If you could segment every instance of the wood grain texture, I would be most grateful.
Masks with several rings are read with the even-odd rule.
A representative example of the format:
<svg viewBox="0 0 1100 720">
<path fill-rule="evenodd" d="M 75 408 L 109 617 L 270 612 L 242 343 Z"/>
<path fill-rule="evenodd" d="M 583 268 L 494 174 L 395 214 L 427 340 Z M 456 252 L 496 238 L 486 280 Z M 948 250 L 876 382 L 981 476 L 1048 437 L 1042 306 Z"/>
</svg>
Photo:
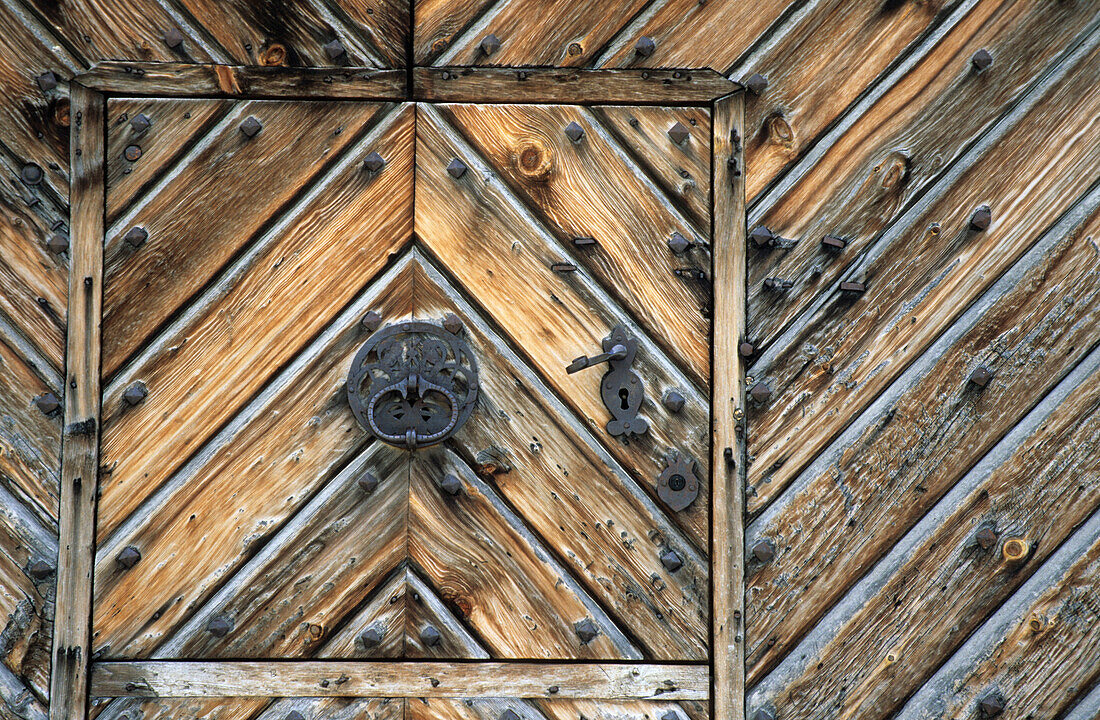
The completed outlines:
<svg viewBox="0 0 1100 720">
<path fill-rule="evenodd" d="M 410 567 L 406 572 L 406 594 L 405 657 L 421 659 L 487 659 L 491 656 L 470 630 L 450 609 L 454 605 L 444 601 L 435 590 Z M 430 626 L 440 633 L 438 645 L 426 643 L 421 633 Z"/>
<path fill-rule="evenodd" d="M 138 196 L 147 190 L 169 170 L 233 105 L 232 101 L 224 100 L 112 98 L 108 100 L 107 183 L 107 223 L 113 223 Z M 135 130 L 130 121 L 142 115 L 152 124 L 144 130 Z M 140 157 L 135 161 L 129 160 L 124 153 L 132 146 L 140 148 Z"/>
<path fill-rule="evenodd" d="M 568 374 L 564 370 L 576 356 L 596 351 L 612 327 L 628 319 L 584 273 L 555 273 L 550 266 L 571 258 L 478 159 L 463 141 L 450 133 L 436 110 L 421 105 L 418 115 L 416 234 L 521 349 L 530 363 L 598 438 L 607 439 L 605 425 L 610 416 L 599 397 L 599 380 L 592 372 Z M 709 478 L 708 400 L 642 334 L 634 368 L 645 378 L 647 399 L 641 410 L 650 421 L 648 434 L 624 441 L 607 440 L 607 449 L 652 493 L 668 450 L 677 450 L 697 460 L 699 478 Z M 709 495 L 705 482 L 696 503 L 672 519 L 691 535 L 697 547 L 706 548 L 708 533 L 704 509 Z M 680 390 L 688 401 L 680 414 L 667 411 L 658 400 L 669 387 Z M 447 163 L 460 156 L 472 167 L 458 182 L 445 172 Z"/>
<path fill-rule="evenodd" d="M 39 578 L 32 576 L 26 568 L 31 564 L 25 560 L 26 550 L 10 542 L 10 537 L 0 536 L 0 659 L 1 667 L 12 676 L 12 686 L 27 684 L 26 696 L 48 697 L 54 598 L 54 576 Z M 51 567 L 57 561 L 51 557 Z M 0 685 L 7 684 L 0 679 Z"/>
<path fill-rule="evenodd" d="M 451 698 L 501 697 L 503 691 L 508 697 L 565 699 L 582 698 L 619 699 L 704 700 L 710 691 L 707 666 L 695 665 L 595 664 L 535 664 L 516 662 L 443 662 L 427 661 L 393 662 L 352 661 L 337 663 L 313 661 L 296 661 L 273 663 L 234 661 L 214 663 L 147 661 L 143 662 L 101 662 L 94 666 L 91 688 L 94 694 L 103 696 L 242 697 L 274 696 L 293 697 L 402 697 Z"/>
<path fill-rule="evenodd" d="M 766 381 L 774 392 L 772 399 L 749 415 L 753 439 L 750 450 L 748 509 L 755 514 L 773 500 L 848 423 L 852 413 L 865 407 L 942 333 L 980 293 L 1013 264 L 1096 178 L 1091 171 L 1100 161 L 1100 149 L 1090 143 L 1076 143 L 1077 136 L 1095 134 L 1098 99 L 1082 90 L 1100 67 L 1100 36 L 1095 36 L 1067 65 L 1073 73 L 1052 75 L 1044 91 L 1016 115 L 1006 118 L 996 139 L 971 149 L 967 157 L 922 203 L 912 208 L 867 256 L 859 259 L 844 276 L 864 278 L 866 292 L 853 296 L 831 286 L 814 320 L 783 339 L 783 355 L 766 367 L 752 367 L 753 378 Z M 994 206 L 994 222 L 987 232 L 975 232 L 969 228 L 970 215 L 982 203 Z M 1052 144 L 1062 149 L 1057 155 L 1034 152 L 1036 148 Z"/>
<path fill-rule="evenodd" d="M 753 533 L 776 544 L 776 560 L 765 567 L 757 563 L 749 582 L 749 677 L 759 681 L 808 629 L 1016 424 L 1096 346 L 1100 294 L 1093 237 L 1100 233 L 1100 211 L 1094 205 L 1087 219 L 1056 238 L 1058 242 L 984 312 L 880 418 L 847 444 L 835 465 L 813 479 Z M 1050 470 L 1039 474 L 1044 455 L 1036 448 L 1018 453 L 1024 460 L 1003 467 L 959 508 L 959 517 L 945 521 L 906 570 L 902 570 L 837 633 L 835 647 L 822 651 L 821 663 L 792 685 L 793 696 L 809 685 L 866 683 L 867 705 L 890 710 L 890 697 L 904 698 L 901 688 L 916 689 L 968 632 L 1031 568 L 983 584 L 979 594 L 969 566 L 981 557 L 957 549 L 983 520 L 993 520 L 1005 538 L 1021 531 L 1031 539 L 1054 544 L 1091 505 L 1087 496 L 1078 497 L 1073 508 L 1060 506 L 1067 496 L 1092 490 L 1078 479 L 1091 477 L 1086 469 L 1061 475 L 1065 459 L 1050 459 Z M 908 659 L 903 666 L 871 670 L 888 649 L 881 643 L 894 643 Z M 941 618 L 888 633 L 882 631 L 886 616 Z M 966 380 L 979 363 L 994 368 L 995 377 L 982 391 Z M 1059 423 L 1082 423 L 1079 410 L 1064 410 L 1047 423 L 1052 434 Z M 943 587 L 965 582 L 946 603 Z M 915 592 L 910 610 L 899 611 L 899 601 Z M 1029 463 L 1038 475 L 1013 469 Z M 837 527 L 858 528 L 858 532 L 829 532 Z M 1053 449 L 1069 438 L 1043 443 Z M 1045 526 L 1041 533 L 1024 527 Z"/>
<path fill-rule="evenodd" d="M 97 720 L 283 720 L 295 712 L 314 720 L 402 720 L 404 700 L 397 699 L 349 698 L 226 698 L 173 698 L 127 699 L 93 698 L 104 710 Z"/>
<path fill-rule="evenodd" d="M 403 564 L 383 583 L 372 592 L 327 639 L 314 656 L 319 659 L 344 658 L 403 658 L 406 647 L 406 618 L 408 574 L 407 565 Z M 379 642 L 368 646 L 360 637 L 363 632 L 375 627 L 381 635 Z"/>
<path fill-rule="evenodd" d="M 178 235 L 165 235 L 159 245 L 164 248 L 143 269 L 155 274 L 171 259 L 191 259 L 195 273 L 212 271 L 209 260 L 224 258 L 227 232 L 241 246 L 240 223 L 270 228 L 217 284 L 165 331 L 164 337 L 146 348 L 106 390 L 103 455 L 112 472 L 103 484 L 97 532 L 104 538 L 279 369 L 344 307 L 384 265 L 389 255 L 408 241 L 412 223 L 412 108 L 406 105 L 344 152 L 338 163 L 277 221 L 245 213 L 228 214 L 225 200 L 200 202 L 191 212 L 168 208 L 177 194 L 174 187 L 153 194 L 148 204 L 167 213 L 156 220 L 169 233 L 187 228 L 216 258 L 197 252 Z M 115 322 L 104 321 L 105 348 L 134 347 L 121 318 L 132 311 L 143 328 L 151 325 L 144 301 L 152 289 L 143 289 L 135 298 L 119 287 L 116 293 L 122 308 Z M 131 383 L 141 381 L 150 392 L 139 406 L 129 407 L 121 395 Z M 376 175 L 364 170 L 361 158 L 375 149 L 389 160 Z M 119 282 L 136 291 L 137 269 L 119 260 Z M 207 236 L 193 219 L 211 212 L 225 213 Z M 346 119 L 375 113 L 374 107 L 343 108 Z M 175 298 L 178 290 L 167 275 L 156 282 Z M 156 230 L 149 224 L 151 239 L 130 261 L 152 250 Z M 297 191 L 288 180 L 279 182 L 279 192 Z M 355 273 L 333 272 L 350 264 Z M 295 141 L 296 129 L 286 140 Z"/>
<path fill-rule="evenodd" d="M 105 186 L 105 102 L 102 95 L 78 86 L 72 86 L 73 131 L 71 135 L 72 201 L 73 232 L 71 243 L 68 328 L 66 350 L 66 391 L 64 395 L 64 441 L 62 446 L 59 524 L 59 544 L 49 712 L 51 720 L 66 720 L 84 716 L 87 706 L 87 671 L 90 658 L 89 625 L 91 610 L 94 534 L 99 461 L 100 399 L 100 323 L 103 289 L 103 213 Z"/>
<path fill-rule="evenodd" d="M 529 67 L 517 68 L 478 68 L 462 66 L 439 68 L 413 68 L 414 98 L 428 102 L 466 102 L 595 104 L 705 105 L 715 98 L 737 91 L 740 86 L 711 70 L 703 69 L 682 70 L 595 70 Z"/>
<path fill-rule="evenodd" d="M 713 119 L 714 217 L 713 273 L 714 281 L 714 320 L 712 384 L 712 434 L 713 501 L 712 519 L 713 597 L 712 640 L 714 671 L 713 712 L 716 720 L 737 720 L 744 716 L 745 603 L 744 484 L 746 449 L 744 429 L 745 389 L 742 362 L 738 347 L 745 330 L 745 300 L 746 244 L 744 160 L 741 141 L 744 119 L 744 96 L 736 95 L 715 102 Z"/>
<path fill-rule="evenodd" d="M 642 718 L 655 720 L 672 714 L 677 720 L 687 717 L 709 717 L 707 701 L 685 701 L 676 703 L 655 701 L 561 700 L 539 700 L 532 701 L 535 706 L 549 720 L 624 720 L 628 718 Z"/>
<path fill-rule="evenodd" d="M 452 0 L 413 0 L 413 66 L 431 65 L 434 59 L 447 49 L 459 34 L 488 7 L 492 4 L 490 0 L 473 0 L 466 2 L 457 3 Z"/>
<path fill-rule="evenodd" d="M 480 471 L 494 491 L 504 498 L 529 528 L 551 548 L 613 619 L 639 643 L 645 657 L 668 660 L 705 658 L 708 632 L 707 563 L 665 513 L 599 448 L 599 444 L 546 389 L 544 385 L 465 304 L 455 300 L 457 292 L 436 290 L 447 285 L 431 268 L 426 269 L 435 278 L 418 283 L 418 302 L 437 316 L 451 311 L 464 320 L 466 337 L 479 358 L 481 382 L 478 414 L 454 436 L 467 460 L 477 466 L 477 453 L 489 448 L 503 454 L 508 469 L 486 467 Z M 671 547 L 681 558 L 683 566 L 673 573 L 663 566 L 659 556 Z M 618 629 L 601 621 L 602 610 L 589 607 L 590 616 L 604 634 Z M 700 514 L 706 520 L 706 505 L 701 505 Z M 620 638 L 620 652 L 627 653 Z"/>
<path fill-rule="evenodd" d="M 1084 5 L 1035 2 L 980 2 L 956 24 L 898 81 L 816 149 L 812 161 L 799 162 L 782 185 L 762 196 L 750 216 L 750 227 L 761 223 L 781 235 L 800 241 L 790 250 L 755 250 L 750 260 L 749 283 L 753 333 L 759 347 L 768 346 L 869 249 L 912 202 L 918 201 L 963 153 L 1006 112 L 1095 19 L 1095 13 Z M 988 72 L 977 73 L 967 59 L 983 48 L 997 58 Z M 793 281 L 793 289 L 779 294 L 761 287 L 765 277 L 780 277 Z M 848 244 L 840 255 L 823 248 L 819 242 L 827 233 L 845 238 Z M 944 107 L 966 108 L 965 112 L 944 113 Z"/>
<path fill-rule="evenodd" d="M 710 110 L 705 108 L 676 108 L 652 106 L 599 106 L 591 109 L 601 122 L 668 195 L 672 198 L 695 226 L 707 229 L 710 223 L 710 192 L 711 182 L 710 153 L 711 135 Z M 674 142 L 668 132 L 677 122 L 689 132 L 688 138 L 681 143 Z"/>
<path fill-rule="evenodd" d="M 709 371 L 709 287 L 704 283 L 675 276 L 675 269 L 709 269 L 709 224 L 692 226 L 603 129 L 590 112 L 575 107 L 455 104 L 441 106 L 443 114 L 554 235 L 562 247 L 571 247 L 573 237 L 594 237 L 596 246 L 574 249 L 570 259 L 615 298 L 659 345 L 700 386 L 705 386 Z M 676 232 L 699 246 L 678 255 L 669 250 L 668 241 Z M 584 135 L 574 144 L 563 130 L 573 122 L 582 127 Z"/>
<path fill-rule="evenodd" d="M 333 12 L 341 14 L 345 18 L 344 26 L 361 35 L 366 43 L 372 47 L 381 58 L 385 67 L 402 68 L 412 63 L 407 58 L 409 37 L 412 31 L 410 13 L 413 4 L 405 0 L 339 0 L 333 4 Z"/>
</svg>

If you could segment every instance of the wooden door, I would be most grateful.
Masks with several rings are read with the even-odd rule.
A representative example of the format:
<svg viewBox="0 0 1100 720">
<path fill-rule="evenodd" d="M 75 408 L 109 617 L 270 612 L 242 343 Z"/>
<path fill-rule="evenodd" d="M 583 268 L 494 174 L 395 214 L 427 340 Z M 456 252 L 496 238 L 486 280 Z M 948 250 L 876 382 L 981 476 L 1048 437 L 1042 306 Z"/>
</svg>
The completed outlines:
<svg viewBox="0 0 1100 720">
<path fill-rule="evenodd" d="M 643 715 L 707 717 L 712 647 L 712 229 L 712 109 L 708 106 L 569 105 L 118 97 L 106 102 L 100 481 L 96 509 L 91 634 L 94 711 L 104 717 L 389 717 L 542 717 Z M 429 346 L 464 367 L 462 381 L 427 370 Z M 379 659 L 435 662 L 396 666 L 408 691 L 379 686 L 388 672 Z"/>
</svg>

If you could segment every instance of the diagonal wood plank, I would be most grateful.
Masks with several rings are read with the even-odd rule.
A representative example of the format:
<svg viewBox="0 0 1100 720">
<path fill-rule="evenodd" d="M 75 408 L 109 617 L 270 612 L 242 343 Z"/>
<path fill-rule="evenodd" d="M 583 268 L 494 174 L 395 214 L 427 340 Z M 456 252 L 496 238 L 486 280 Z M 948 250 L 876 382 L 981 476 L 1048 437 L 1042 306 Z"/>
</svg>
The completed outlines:
<svg viewBox="0 0 1100 720">
<path fill-rule="evenodd" d="M 410 567 L 406 572 L 406 611 L 405 638 L 406 648 L 405 657 L 423 659 L 438 658 L 461 659 L 488 659 L 491 655 L 450 610 L 436 591 Z M 437 644 L 432 644 L 432 639 L 422 634 L 428 626 L 438 631 L 441 637 Z"/>
<path fill-rule="evenodd" d="M 363 604 L 348 615 L 314 655 L 317 659 L 344 658 L 368 659 L 373 658 L 398 658 L 404 656 L 406 645 L 406 620 L 407 564 L 403 563 L 385 582 L 376 587 Z M 368 631 L 374 633 L 364 640 L 363 633 Z"/>
<path fill-rule="evenodd" d="M 492 4 L 492 0 L 472 0 L 468 2 L 456 3 L 451 0 L 414 0 L 413 7 L 414 25 L 412 29 L 414 66 L 432 65 L 432 60 L 447 49 L 457 36 L 461 33 Z"/>
<path fill-rule="evenodd" d="M 530 362 L 585 423 L 641 484 L 653 492 L 667 452 L 674 449 L 696 460 L 702 485 L 698 501 L 672 519 L 690 535 L 697 547 L 706 547 L 708 535 L 707 507 L 709 467 L 709 401 L 634 327 L 640 345 L 634 367 L 645 380 L 647 399 L 641 410 L 650 421 L 648 434 L 625 441 L 608 439 L 605 428 L 609 415 L 599 396 L 599 372 L 569 374 L 564 370 L 577 355 L 596 352 L 612 327 L 626 320 L 625 314 L 581 273 L 554 273 L 550 266 L 567 259 L 547 232 L 475 157 L 470 148 L 449 132 L 436 110 L 422 105 L 418 110 L 416 234 L 476 300 L 492 320 L 505 329 Z M 680 390 L 688 402 L 680 413 L 671 413 L 659 401 L 668 389 Z M 459 155 L 472 166 L 460 183 L 447 174 L 445 167 Z"/>
<path fill-rule="evenodd" d="M 105 246 L 106 280 L 104 307 L 103 374 L 108 378 L 208 281 L 297 195 L 316 180 L 329 161 L 340 156 L 385 106 L 379 104 L 256 101 L 239 103 L 205 140 L 190 151 L 174 172 L 163 178 L 141 203 L 129 209 L 109 230 Z M 248 138 L 238 126 L 252 115 L 265 126 L 254 138 Z M 134 228 L 143 228 L 148 237 L 139 248 L 123 239 Z"/>
<path fill-rule="evenodd" d="M 383 67 L 400 68 L 408 66 L 412 61 L 407 59 L 409 36 L 412 31 L 410 13 L 414 4 L 405 0 L 337 0 L 333 3 L 335 10 L 345 16 L 345 27 L 361 36 L 372 48 L 376 48 L 381 58 Z"/>
<path fill-rule="evenodd" d="M 105 543 L 98 548 L 92 640 L 98 652 L 107 657 L 139 657 L 148 655 L 255 552 L 257 545 L 270 536 L 355 455 L 365 440 L 346 401 L 345 381 L 348 365 L 366 334 L 359 319 L 372 307 L 388 317 L 408 317 L 412 312 L 411 282 L 403 264 L 391 269 L 334 320 L 229 426 Z M 133 545 L 143 558 L 128 570 L 115 562 L 120 550 Z"/>
<path fill-rule="evenodd" d="M 100 538 L 106 537 L 165 479 L 355 296 L 387 261 L 389 255 L 408 242 L 412 221 L 412 108 L 404 105 L 345 153 L 339 164 L 319 182 L 215 286 L 107 388 L 104 398 L 104 462 L 111 470 L 103 481 L 98 527 Z M 141 404 L 131 408 L 121 395 L 133 382 L 144 382 L 149 394 Z M 371 151 L 380 151 L 389 162 L 376 174 L 365 171 L 361 159 Z M 347 103 L 365 116 L 374 109 Z M 117 326 L 105 326 L 104 332 L 121 331 Z M 336 272 L 351 265 L 356 272 Z"/>
<path fill-rule="evenodd" d="M 547 224 L 562 245 L 569 246 L 576 237 L 593 237 L 597 244 L 574 249 L 574 262 L 594 277 L 644 327 L 662 349 L 685 369 L 697 384 L 705 387 L 709 373 L 709 284 L 676 276 L 675 270 L 686 267 L 709 271 L 709 211 L 705 225 L 693 227 L 662 195 L 585 108 L 560 106 L 453 104 L 440 106 L 443 114 L 520 198 Z M 675 254 L 668 245 L 675 232 L 701 247 Z M 575 122 L 585 134 L 573 143 L 564 130 Z M 709 139 L 705 135 L 703 148 L 709 148 Z"/>
</svg>

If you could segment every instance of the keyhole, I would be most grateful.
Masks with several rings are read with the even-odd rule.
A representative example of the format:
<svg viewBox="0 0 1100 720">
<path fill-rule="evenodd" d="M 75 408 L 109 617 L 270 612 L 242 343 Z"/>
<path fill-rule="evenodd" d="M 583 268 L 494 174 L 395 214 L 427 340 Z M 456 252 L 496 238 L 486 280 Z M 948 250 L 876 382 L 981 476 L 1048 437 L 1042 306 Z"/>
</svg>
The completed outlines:
<svg viewBox="0 0 1100 720">
<path fill-rule="evenodd" d="M 621 410 L 628 410 L 629 408 L 628 397 L 629 399 L 629 393 L 627 389 L 621 388 L 618 393 L 621 403 Z"/>
<path fill-rule="evenodd" d="M 682 491 L 686 485 L 685 478 L 680 475 L 673 475 L 668 482 L 670 488 L 674 491 Z"/>
</svg>

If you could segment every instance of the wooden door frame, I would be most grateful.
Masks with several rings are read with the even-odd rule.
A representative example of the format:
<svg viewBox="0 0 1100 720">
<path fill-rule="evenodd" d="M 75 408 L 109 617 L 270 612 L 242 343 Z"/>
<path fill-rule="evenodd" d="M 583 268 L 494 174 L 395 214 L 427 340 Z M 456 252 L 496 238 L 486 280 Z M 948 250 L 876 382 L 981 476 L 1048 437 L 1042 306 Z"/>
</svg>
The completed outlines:
<svg viewBox="0 0 1100 720">
<path fill-rule="evenodd" d="M 742 87 L 710 69 L 424 68 L 381 70 L 370 68 L 293 68 L 161 63 L 104 62 L 71 80 L 70 186 L 71 238 L 57 583 L 50 688 L 50 720 L 87 718 L 88 697 L 496 697 L 562 699 L 642 699 L 711 701 L 710 715 L 717 720 L 741 720 L 744 716 L 744 563 L 745 403 L 744 368 L 738 349 L 746 327 L 746 236 L 743 143 L 744 107 Z M 106 174 L 106 100 L 111 95 L 131 97 L 407 101 L 600 105 L 625 104 L 708 107 L 711 111 L 711 228 L 713 304 L 711 395 L 711 645 L 708 663 L 343 661 L 136 661 L 90 662 L 93 565 L 100 434 L 100 322 L 102 312 Z"/>
</svg>

